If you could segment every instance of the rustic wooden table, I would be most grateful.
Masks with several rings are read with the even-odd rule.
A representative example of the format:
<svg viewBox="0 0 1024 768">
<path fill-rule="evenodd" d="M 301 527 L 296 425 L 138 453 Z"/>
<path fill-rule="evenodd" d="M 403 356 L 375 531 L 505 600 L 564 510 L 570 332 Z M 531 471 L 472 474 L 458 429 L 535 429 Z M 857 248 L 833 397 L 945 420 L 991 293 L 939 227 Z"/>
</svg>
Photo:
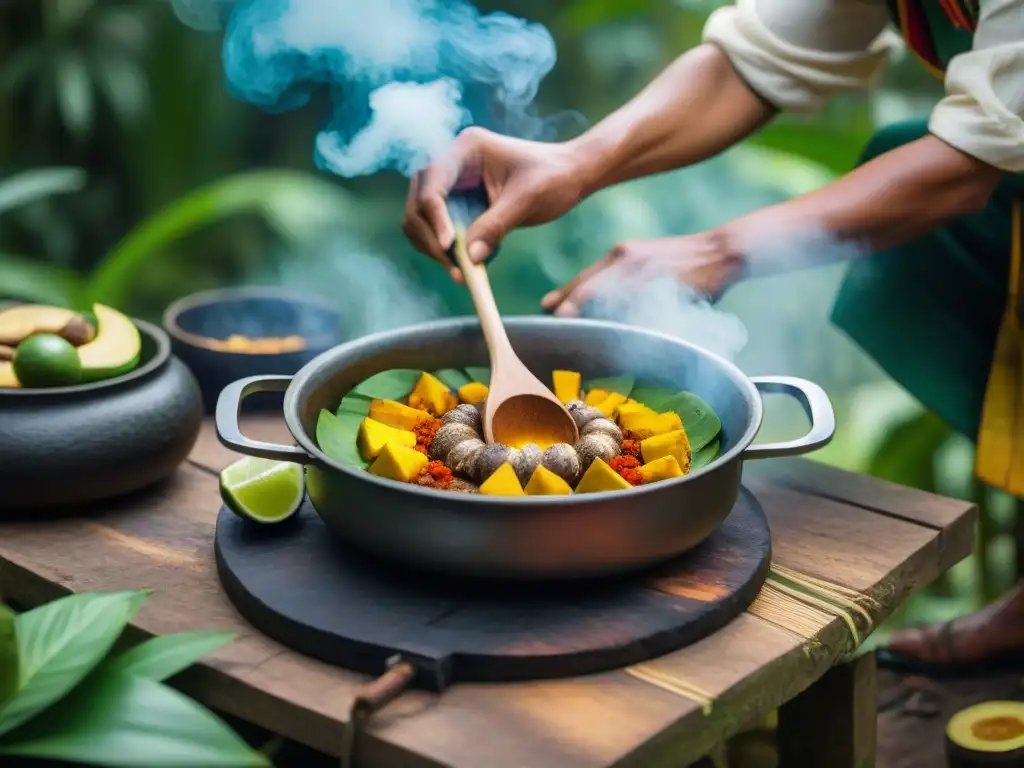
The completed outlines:
<svg viewBox="0 0 1024 768">
<path fill-rule="evenodd" d="M 835 614 L 806 607 L 819 621 L 810 637 L 773 621 L 760 601 L 711 638 L 638 667 L 573 679 L 509 684 L 460 684 L 439 695 L 409 692 L 374 715 L 356 741 L 357 766 L 457 766 L 461 768 L 585 768 L 613 766 L 684 767 L 748 724 L 780 707 L 780 748 L 786 768 L 850 768 L 873 765 L 875 714 L 873 656 L 844 662 L 851 646 L 847 623 Z M 35 605 L 72 591 L 150 588 L 157 590 L 133 624 L 142 635 L 205 629 L 232 629 L 240 638 L 179 678 L 183 689 L 207 705 L 327 753 L 340 753 L 348 709 L 365 678 L 298 655 L 257 633 L 238 616 L 222 593 L 215 571 L 211 537 L 219 505 L 217 472 L 238 457 L 221 447 L 208 423 L 188 461 L 162 486 L 106 508 L 102 514 L 0 524 L 0 593 L 25 606 Z M 975 512 L 972 506 L 813 464 L 780 460 L 748 465 L 744 481 L 764 506 L 772 526 L 775 564 L 873 596 L 876 624 L 906 599 L 971 552 Z M 281 439 L 285 426 L 274 418 L 248 418 L 245 429 L 254 438 Z M 710 711 L 692 693 L 695 688 L 715 696 Z"/>
</svg>

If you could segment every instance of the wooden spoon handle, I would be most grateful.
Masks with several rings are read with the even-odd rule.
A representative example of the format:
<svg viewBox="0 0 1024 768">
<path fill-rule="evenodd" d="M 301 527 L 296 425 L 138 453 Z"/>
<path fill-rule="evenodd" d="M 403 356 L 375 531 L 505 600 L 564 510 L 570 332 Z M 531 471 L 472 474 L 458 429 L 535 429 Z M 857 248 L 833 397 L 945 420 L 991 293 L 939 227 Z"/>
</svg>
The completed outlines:
<svg viewBox="0 0 1024 768">
<path fill-rule="evenodd" d="M 485 265 L 472 263 L 468 255 L 463 233 L 457 233 L 452 248 L 454 258 L 462 274 L 475 306 L 490 354 L 492 372 L 500 358 L 508 359 L 507 355 L 515 356 L 500 316 L 489 280 Z"/>
</svg>

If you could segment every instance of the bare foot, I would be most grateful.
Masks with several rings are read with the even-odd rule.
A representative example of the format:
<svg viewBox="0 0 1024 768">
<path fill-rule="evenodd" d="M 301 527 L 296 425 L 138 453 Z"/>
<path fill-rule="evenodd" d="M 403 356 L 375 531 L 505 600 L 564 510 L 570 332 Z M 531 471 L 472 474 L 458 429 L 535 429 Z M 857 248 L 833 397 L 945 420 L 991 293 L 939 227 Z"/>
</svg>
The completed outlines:
<svg viewBox="0 0 1024 768">
<path fill-rule="evenodd" d="M 972 664 L 985 662 L 1017 652 L 1024 661 L 1024 582 L 1020 582 L 998 601 L 976 612 L 943 624 L 920 628 L 910 628 L 897 631 L 888 645 L 889 650 L 924 662 L 958 664 Z"/>
</svg>

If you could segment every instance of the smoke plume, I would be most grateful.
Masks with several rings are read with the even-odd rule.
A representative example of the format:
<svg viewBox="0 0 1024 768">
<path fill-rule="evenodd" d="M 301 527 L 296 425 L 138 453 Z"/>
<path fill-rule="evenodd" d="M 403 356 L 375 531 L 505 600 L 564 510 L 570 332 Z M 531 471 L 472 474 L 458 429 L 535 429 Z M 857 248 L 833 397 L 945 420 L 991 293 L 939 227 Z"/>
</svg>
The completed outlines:
<svg viewBox="0 0 1024 768">
<path fill-rule="evenodd" d="M 315 141 L 315 162 L 322 169 L 348 178 L 391 169 L 410 176 L 447 150 L 458 131 L 472 123 L 526 138 L 551 139 L 558 118 L 542 119 L 531 108 L 541 82 L 555 65 L 557 49 L 545 27 L 504 13 L 482 14 L 463 0 L 172 0 L 180 20 L 200 30 L 224 27 L 223 64 L 228 90 L 236 97 L 272 113 L 306 106 L 319 89 L 330 94 L 331 115 Z"/>
</svg>

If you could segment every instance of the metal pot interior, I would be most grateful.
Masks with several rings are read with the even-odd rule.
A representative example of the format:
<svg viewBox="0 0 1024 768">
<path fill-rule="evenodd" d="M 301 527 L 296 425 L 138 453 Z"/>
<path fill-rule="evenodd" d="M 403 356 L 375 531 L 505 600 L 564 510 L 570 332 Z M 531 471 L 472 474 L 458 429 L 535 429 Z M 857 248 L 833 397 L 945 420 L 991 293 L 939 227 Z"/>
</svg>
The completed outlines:
<svg viewBox="0 0 1024 768">
<path fill-rule="evenodd" d="M 599 321 L 537 317 L 505 317 L 505 325 L 513 347 L 526 365 L 543 381 L 550 381 L 551 370 L 566 369 L 581 371 L 583 379 L 621 375 L 632 376 L 644 384 L 694 392 L 708 402 L 722 421 L 721 452 L 713 467 L 743 450 L 754 438 L 761 421 L 762 401 L 753 384 L 739 369 L 720 358 L 679 339 L 633 327 Z M 332 349 L 315 358 L 297 374 L 285 398 L 285 416 L 298 443 L 329 464 L 313 440 L 320 409 L 334 410 L 349 389 L 378 371 L 397 368 L 432 370 L 487 365 L 489 358 L 479 323 L 472 318 L 436 322 L 368 336 Z"/>
</svg>

